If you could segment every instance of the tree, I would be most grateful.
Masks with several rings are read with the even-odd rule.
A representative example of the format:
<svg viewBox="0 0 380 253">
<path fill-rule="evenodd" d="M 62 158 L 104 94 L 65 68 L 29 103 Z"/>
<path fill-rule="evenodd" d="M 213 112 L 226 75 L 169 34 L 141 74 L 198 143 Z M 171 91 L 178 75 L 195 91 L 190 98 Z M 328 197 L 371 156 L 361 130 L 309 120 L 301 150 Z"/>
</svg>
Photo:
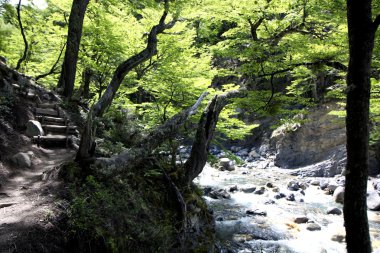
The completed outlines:
<svg viewBox="0 0 380 253">
<path fill-rule="evenodd" d="M 73 0 L 73 2 L 70 14 L 69 21 L 66 50 L 64 60 L 62 67 L 61 73 L 58 84 L 58 88 L 63 88 L 63 95 L 68 99 L 70 99 L 73 93 L 75 82 L 76 71 L 78 58 L 79 49 L 82 33 L 84 18 L 87 7 L 89 0 Z"/>
<path fill-rule="evenodd" d="M 103 115 L 105 111 L 111 104 L 116 94 L 126 75 L 137 66 L 148 60 L 153 56 L 157 54 L 157 45 L 158 43 L 157 36 L 166 30 L 171 28 L 175 25 L 175 20 L 166 24 L 165 21 L 169 12 L 169 1 L 165 0 L 165 9 L 157 25 L 153 26 L 148 36 L 146 48 L 139 52 L 120 64 L 117 68 L 106 90 L 97 103 L 93 106 L 88 115 L 86 124 L 83 131 L 79 149 L 76 158 L 78 161 L 88 158 L 92 156 L 91 152 L 94 148 L 94 119 L 95 119 Z"/>
<path fill-rule="evenodd" d="M 349 41 L 350 57 L 347 78 L 347 115 L 346 119 L 347 139 L 347 159 L 344 210 L 344 216 L 346 232 L 347 251 L 350 253 L 367 253 L 371 252 L 371 246 L 368 223 L 366 199 L 368 172 L 369 125 L 369 104 L 371 84 L 370 79 L 372 54 L 374 46 L 375 33 L 380 24 L 380 15 L 372 22 L 372 0 L 367 0 L 361 1 L 347 0 L 347 14 Z"/>
</svg>

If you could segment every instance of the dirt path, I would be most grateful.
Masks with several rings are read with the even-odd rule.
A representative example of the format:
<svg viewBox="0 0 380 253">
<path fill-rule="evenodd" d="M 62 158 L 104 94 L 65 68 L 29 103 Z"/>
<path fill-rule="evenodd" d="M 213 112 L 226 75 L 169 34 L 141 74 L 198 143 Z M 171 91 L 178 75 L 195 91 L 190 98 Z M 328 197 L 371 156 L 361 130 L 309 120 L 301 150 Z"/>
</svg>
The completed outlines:
<svg viewBox="0 0 380 253">
<path fill-rule="evenodd" d="M 27 150 L 32 150 L 34 154 L 31 168 L 17 168 L 13 174 L 5 184 L 0 188 L 0 252 L 48 252 L 42 241 L 39 250 L 35 249 L 35 245 L 28 246 L 29 241 L 22 238 L 38 228 L 42 231 L 49 231 L 49 226 L 53 226 L 49 221 L 54 212 L 56 197 L 55 197 L 61 184 L 56 180 L 48 177 L 47 175 L 65 161 L 72 159 L 75 153 L 73 150 L 64 148 L 56 149 L 49 149 L 39 148 L 35 145 L 31 145 Z"/>
</svg>

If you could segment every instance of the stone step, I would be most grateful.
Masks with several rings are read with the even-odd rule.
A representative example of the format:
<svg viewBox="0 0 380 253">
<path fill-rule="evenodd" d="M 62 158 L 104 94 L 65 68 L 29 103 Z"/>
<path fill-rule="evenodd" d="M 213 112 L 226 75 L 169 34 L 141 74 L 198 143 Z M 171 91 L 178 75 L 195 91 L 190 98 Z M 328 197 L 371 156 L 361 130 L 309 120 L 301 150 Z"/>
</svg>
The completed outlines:
<svg viewBox="0 0 380 253">
<path fill-rule="evenodd" d="M 69 136 L 65 135 L 49 135 L 47 136 L 34 136 L 32 141 L 39 146 L 54 147 L 67 147 L 72 144 L 72 139 L 70 135 Z"/>
<path fill-rule="evenodd" d="M 36 115 L 43 115 L 55 117 L 59 117 L 60 116 L 58 111 L 51 109 L 35 108 L 35 111 Z"/>
<path fill-rule="evenodd" d="M 76 126 L 69 126 L 51 125 L 42 125 L 44 131 L 54 133 L 62 133 L 78 135 L 79 133 Z"/>
<path fill-rule="evenodd" d="M 43 109 L 57 109 L 58 107 L 58 105 L 56 104 L 45 103 L 41 104 L 38 104 L 37 107 Z"/>
<path fill-rule="evenodd" d="M 37 120 L 43 125 L 59 125 L 66 126 L 70 121 L 68 119 L 55 117 L 43 116 L 36 116 Z"/>
</svg>

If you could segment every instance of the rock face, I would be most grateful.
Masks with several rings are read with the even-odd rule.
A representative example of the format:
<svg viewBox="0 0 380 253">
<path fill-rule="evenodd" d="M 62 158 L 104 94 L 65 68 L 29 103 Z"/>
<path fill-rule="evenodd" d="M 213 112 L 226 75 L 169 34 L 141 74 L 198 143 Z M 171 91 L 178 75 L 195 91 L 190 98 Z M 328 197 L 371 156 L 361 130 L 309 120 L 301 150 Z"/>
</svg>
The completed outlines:
<svg viewBox="0 0 380 253">
<path fill-rule="evenodd" d="M 345 146 L 346 140 L 345 119 L 329 114 L 330 111 L 341 109 L 338 105 L 331 103 L 325 105 L 320 106 L 312 111 L 306 116 L 300 116 L 300 119 L 306 121 L 302 125 L 298 123 L 285 125 L 278 127 L 272 134 L 270 140 L 271 149 L 275 151 L 275 157 L 274 162 L 276 166 L 288 169 L 296 169 L 302 167 L 306 167 L 292 173 L 295 175 L 314 177 L 330 177 L 342 173 L 345 167 L 346 161 L 346 150 Z M 372 146 L 370 153 L 370 166 L 369 171 L 370 175 L 375 175 L 380 173 L 379 159 L 380 157 L 380 147 Z"/>
<path fill-rule="evenodd" d="M 336 116 L 328 115 L 329 111 L 338 109 L 338 107 L 333 105 L 326 105 L 316 109 L 308 115 L 306 119 L 308 121 L 303 125 L 297 124 L 282 126 L 273 132 L 271 140 L 276 142 L 275 146 L 277 151 L 275 161 L 276 165 L 285 168 L 292 168 L 302 166 L 306 166 L 311 164 L 318 163 L 325 160 L 332 159 L 339 161 L 345 157 L 345 125 L 344 118 L 339 118 Z M 337 150 L 341 150 L 341 152 L 337 154 Z"/>
<path fill-rule="evenodd" d="M 37 136 L 39 135 L 42 136 L 44 135 L 44 132 L 42 127 L 39 121 L 34 120 L 30 120 L 26 125 L 27 129 L 26 130 L 26 135 L 30 137 Z"/>
<path fill-rule="evenodd" d="M 21 167 L 25 167 L 30 168 L 31 166 L 31 161 L 30 156 L 26 153 L 21 152 L 13 156 L 11 160 L 17 165 Z"/>
</svg>

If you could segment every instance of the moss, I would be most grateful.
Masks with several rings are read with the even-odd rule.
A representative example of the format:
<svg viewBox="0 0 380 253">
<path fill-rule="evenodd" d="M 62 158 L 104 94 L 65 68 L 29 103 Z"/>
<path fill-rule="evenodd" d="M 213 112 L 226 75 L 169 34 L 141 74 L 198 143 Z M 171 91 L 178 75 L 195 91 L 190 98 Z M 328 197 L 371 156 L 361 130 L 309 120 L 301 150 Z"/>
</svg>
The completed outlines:
<svg viewBox="0 0 380 253">
<path fill-rule="evenodd" d="M 102 243 L 107 252 L 141 252 L 142 249 L 147 252 L 153 252 L 157 251 L 164 252 L 168 251 L 173 243 L 173 239 L 176 232 L 175 226 L 175 214 L 170 207 L 171 205 L 169 198 L 166 196 L 163 184 L 159 183 L 154 184 L 148 183 L 143 177 L 133 176 L 123 180 L 115 179 L 106 183 L 97 181 L 93 176 L 88 176 L 84 184 L 75 186 L 71 208 L 71 214 L 69 218 L 69 227 L 72 238 L 76 238 L 82 244 L 79 248 L 83 249 L 84 245 L 96 245 Z"/>
</svg>

